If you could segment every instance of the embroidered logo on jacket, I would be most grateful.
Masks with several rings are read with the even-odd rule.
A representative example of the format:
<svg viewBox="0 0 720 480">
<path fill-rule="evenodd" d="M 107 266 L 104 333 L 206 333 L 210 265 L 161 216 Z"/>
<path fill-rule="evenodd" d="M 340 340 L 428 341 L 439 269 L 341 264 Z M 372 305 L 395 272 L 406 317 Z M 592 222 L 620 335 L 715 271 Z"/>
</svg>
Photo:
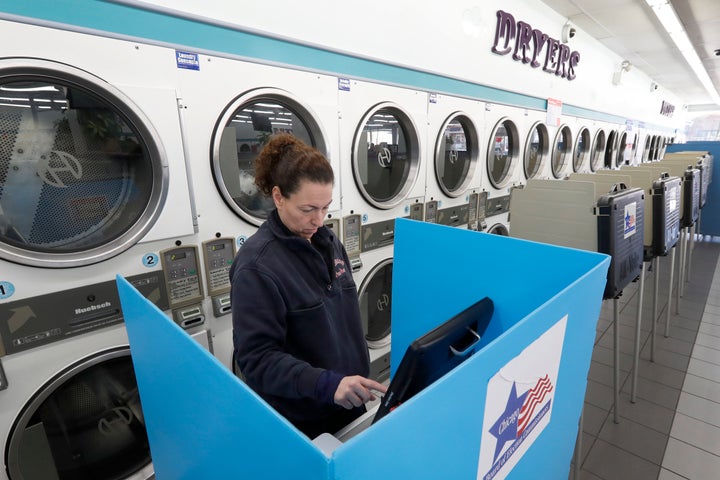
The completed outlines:
<svg viewBox="0 0 720 480">
<path fill-rule="evenodd" d="M 335 258 L 334 260 L 334 264 L 335 272 L 336 279 L 341 277 L 342 276 L 346 273 L 346 265 L 343 259 L 339 258 Z"/>
</svg>

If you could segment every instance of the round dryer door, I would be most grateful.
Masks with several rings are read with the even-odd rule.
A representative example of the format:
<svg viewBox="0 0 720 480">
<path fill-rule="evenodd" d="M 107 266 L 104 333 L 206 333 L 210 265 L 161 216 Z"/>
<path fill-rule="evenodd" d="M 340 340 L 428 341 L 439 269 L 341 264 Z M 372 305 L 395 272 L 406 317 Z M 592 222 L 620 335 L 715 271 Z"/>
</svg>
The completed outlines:
<svg viewBox="0 0 720 480">
<path fill-rule="evenodd" d="M 58 374 L 40 389 L 26 405 L 15 422 L 8 438 L 5 460 L 10 480 L 120 480 L 153 478 L 153 473 L 149 445 L 129 348 L 122 347 L 103 352 L 82 360 Z"/>
<path fill-rule="evenodd" d="M 398 107 L 392 104 L 380 104 L 371 109 L 365 116 L 355 136 L 352 162 L 355 181 L 361 193 L 369 203 L 378 208 L 389 209 L 403 201 L 417 179 L 419 171 L 419 144 L 417 131 L 409 116 Z"/>
<path fill-rule="evenodd" d="M 502 188 L 510 181 L 517 162 L 518 154 L 518 130 L 514 122 L 506 118 L 502 118 L 497 124 L 494 129 L 488 145 L 487 158 L 487 170 L 489 179 L 492 185 L 496 188 Z"/>
<path fill-rule="evenodd" d="M 618 135 L 617 131 L 613 130 L 608 134 L 608 139 L 605 147 L 605 151 L 604 164 L 606 168 L 611 169 L 614 167 L 614 163 L 616 158 L 618 145 Z"/>
<path fill-rule="evenodd" d="M 589 131 L 586 127 L 582 127 L 576 140 L 573 158 L 573 172 L 578 172 L 582 171 L 588 151 L 590 147 L 590 135 Z"/>
<path fill-rule="evenodd" d="M 503 224 L 499 223 L 494 225 L 488 230 L 488 233 L 503 236 L 509 236 L 509 232 L 507 227 Z"/>
<path fill-rule="evenodd" d="M 551 167 L 552 173 L 555 178 L 560 178 L 563 176 L 570 154 L 572 147 L 572 137 L 570 129 L 568 126 L 561 126 L 556 135 L 552 153 Z"/>
<path fill-rule="evenodd" d="M 547 128 L 544 124 L 537 122 L 532 128 L 528 136 L 525 148 L 524 165 L 525 174 L 527 179 L 535 178 L 541 171 L 546 157 L 549 150 L 549 134 Z"/>
<path fill-rule="evenodd" d="M 367 343 L 370 348 L 380 348 L 390 343 L 391 323 L 392 288 L 392 279 L 393 259 L 389 258 L 382 261 L 373 267 L 362 283 L 359 290 L 360 311 Z"/>
<path fill-rule="evenodd" d="M 0 203 L 0 257 L 19 263 L 50 268 L 79 266 L 98 262 L 120 253 L 136 243 L 152 226 L 159 215 L 167 194 L 167 159 L 157 134 L 141 111 L 119 90 L 97 78 L 66 65 L 31 59 L 0 60 Z"/>
<path fill-rule="evenodd" d="M 590 168 L 592 172 L 594 172 L 603 167 L 603 156 L 605 149 L 606 139 L 604 130 L 598 130 L 595 135 L 590 151 Z"/>
<path fill-rule="evenodd" d="M 478 140 L 475 127 L 472 122 L 465 114 L 454 114 L 446 122 L 441 131 L 436 145 L 435 162 L 435 172 L 438 183 L 443 192 L 450 197 L 457 197 L 464 193 L 473 176 L 477 164 L 478 150 Z"/>
<path fill-rule="evenodd" d="M 263 195 L 256 187 L 254 160 L 273 134 L 290 133 L 309 145 L 314 147 L 327 156 L 325 140 L 318 121 L 308 108 L 304 106 L 288 92 L 274 89 L 257 89 L 246 93 L 237 98 L 226 108 L 218 122 L 212 139 L 212 165 L 215 182 L 225 202 L 236 214 L 251 224 L 259 226 L 274 208 L 272 199 Z"/>
</svg>

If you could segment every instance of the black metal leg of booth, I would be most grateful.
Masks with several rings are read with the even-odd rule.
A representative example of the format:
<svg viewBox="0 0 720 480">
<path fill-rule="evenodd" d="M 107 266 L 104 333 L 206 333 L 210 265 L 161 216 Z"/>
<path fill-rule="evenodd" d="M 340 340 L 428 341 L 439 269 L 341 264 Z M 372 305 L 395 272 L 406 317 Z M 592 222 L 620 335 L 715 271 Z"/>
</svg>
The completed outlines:
<svg viewBox="0 0 720 480">
<path fill-rule="evenodd" d="M 685 229 L 682 229 L 680 233 L 679 246 L 680 251 L 678 261 L 678 277 L 676 295 L 676 302 L 675 313 L 679 315 L 679 301 L 682 296 L 682 291 L 683 281 L 682 283 L 684 269 L 685 247 Z"/>
<path fill-rule="evenodd" d="M 668 302 L 666 312 L 666 316 L 665 331 L 664 336 L 666 339 L 669 335 L 670 313 L 672 300 L 672 293 L 674 270 L 675 264 L 676 248 L 678 247 L 674 247 L 671 249 L 670 268 L 669 290 L 668 293 Z M 677 310 L 677 304 L 676 307 L 676 313 L 680 313 Z"/>
<path fill-rule="evenodd" d="M 654 281 L 653 304 L 652 322 L 651 331 L 651 338 L 650 361 L 654 363 L 655 346 L 656 324 L 658 320 L 658 313 L 659 281 L 659 266 L 660 264 L 658 255 L 653 258 L 654 268 L 653 266 Z"/>
<path fill-rule="evenodd" d="M 619 404 L 619 328 L 618 322 L 619 312 L 619 304 L 618 297 L 613 298 L 613 340 L 614 362 L 613 385 L 614 383 L 614 407 L 613 420 L 617 425 L 619 422 L 618 412 Z"/>
<path fill-rule="evenodd" d="M 694 223 L 690 228 L 690 244 L 688 249 L 686 270 L 685 281 L 689 283 L 690 279 L 692 262 L 692 256 L 694 248 L 695 240 L 696 225 Z"/>
<path fill-rule="evenodd" d="M 640 280 L 637 311 L 636 316 L 635 336 L 633 362 L 633 368 L 631 388 L 631 403 L 636 403 L 636 398 L 637 383 L 639 364 L 640 340 L 641 332 L 642 313 L 644 296 L 645 270 L 645 261 L 643 261 L 641 267 Z"/>
</svg>

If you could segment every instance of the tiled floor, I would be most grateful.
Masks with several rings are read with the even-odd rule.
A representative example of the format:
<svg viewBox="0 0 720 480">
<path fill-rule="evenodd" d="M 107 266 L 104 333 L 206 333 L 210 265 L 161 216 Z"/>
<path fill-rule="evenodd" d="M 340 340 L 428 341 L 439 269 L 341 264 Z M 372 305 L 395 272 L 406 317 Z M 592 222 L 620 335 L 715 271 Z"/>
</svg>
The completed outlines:
<svg viewBox="0 0 720 480">
<path fill-rule="evenodd" d="M 672 295 L 669 322 L 669 337 L 664 336 L 667 308 L 670 268 L 670 256 L 660 258 L 658 279 L 660 283 L 658 301 L 654 361 L 650 362 L 651 342 L 650 334 L 655 276 L 653 271 L 646 271 L 640 339 L 641 351 L 636 388 L 636 402 L 631 403 L 632 366 L 639 287 L 639 281 L 627 287 L 618 301 L 620 346 L 620 379 L 621 391 L 618 412 L 619 423 L 614 423 L 613 402 L 613 300 L 604 302 L 597 328 L 597 337 L 590 368 L 584 409 L 580 469 L 576 480 L 716 480 L 720 478 L 720 262 L 720 237 L 698 237 L 692 256 L 688 280 L 684 286 L 678 314 L 675 307 L 676 291 Z M 575 479 L 576 467 L 572 464 L 569 479 Z"/>
</svg>

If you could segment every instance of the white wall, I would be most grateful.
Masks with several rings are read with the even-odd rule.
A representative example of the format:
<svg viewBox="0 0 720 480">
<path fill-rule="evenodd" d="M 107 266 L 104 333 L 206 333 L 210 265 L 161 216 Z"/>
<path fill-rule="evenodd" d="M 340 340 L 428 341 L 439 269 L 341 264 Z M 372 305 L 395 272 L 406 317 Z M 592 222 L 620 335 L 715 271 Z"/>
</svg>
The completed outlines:
<svg viewBox="0 0 720 480">
<path fill-rule="evenodd" d="M 635 119 L 669 128 L 684 129 L 684 115 L 681 98 L 665 90 L 650 91 L 651 78 L 636 68 L 623 73 L 621 85 L 612 84 L 613 74 L 619 70 L 622 59 L 580 30 L 568 45 L 581 54 L 576 80 L 570 81 L 512 60 L 511 55 L 501 56 L 491 52 L 495 34 L 497 10 L 502 10 L 559 40 L 566 20 L 539 1 L 521 0 L 454 0 L 443 2 L 418 2 L 414 0 L 351 0 L 338 2 L 331 0 L 277 0 L 270 2 L 255 0 L 236 2 L 221 0 L 150 0 L 141 3 L 185 12 L 202 17 L 211 18 L 249 29 L 405 66 L 543 98 L 558 98 L 564 103 Z M 675 114 L 671 117 L 659 115 L 662 100 L 675 105 Z"/>
</svg>

